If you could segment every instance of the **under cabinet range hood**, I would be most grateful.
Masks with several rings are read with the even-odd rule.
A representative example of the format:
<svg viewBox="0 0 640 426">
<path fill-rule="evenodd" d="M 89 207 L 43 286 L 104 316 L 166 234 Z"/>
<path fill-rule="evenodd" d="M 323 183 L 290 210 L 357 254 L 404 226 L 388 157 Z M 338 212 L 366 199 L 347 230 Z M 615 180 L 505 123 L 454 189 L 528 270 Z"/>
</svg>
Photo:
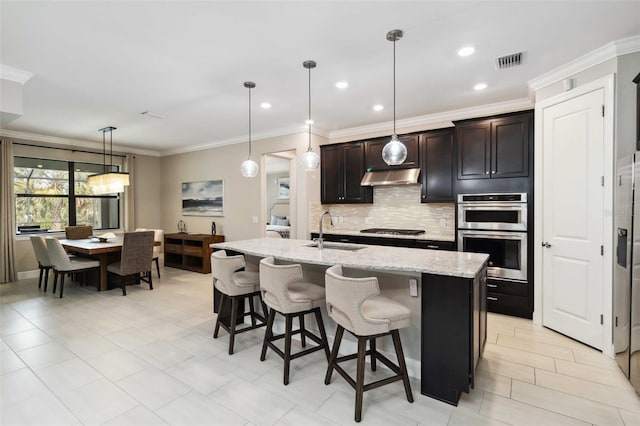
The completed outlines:
<svg viewBox="0 0 640 426">
<path fill-rule="evenodd" d="M 371 186 L 394 185 L 404 185 L 419 184 L 418 179 L 420 172 L 420 168 L 413 168 L 409 169 L 399 169 L 379 171 L 372 171 L 366 172 L 361 182 L 361 186 Z"/>
</svg>

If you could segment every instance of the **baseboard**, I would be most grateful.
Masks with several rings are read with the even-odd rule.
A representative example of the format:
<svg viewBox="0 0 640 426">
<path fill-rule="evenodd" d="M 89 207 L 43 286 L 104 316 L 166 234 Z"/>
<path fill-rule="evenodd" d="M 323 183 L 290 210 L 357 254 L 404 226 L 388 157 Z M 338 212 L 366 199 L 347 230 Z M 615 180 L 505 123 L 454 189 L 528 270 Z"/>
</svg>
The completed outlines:
<svg viewBox="0 0 640 426">
<path fill-rule="evenodd" d="M 18 280 L 26 279 L 31 278 L 39 278 L 39 269 L 37 270 L 32 270 L 20 272 L 17 273 L 17 276 Z"/>
</svg>

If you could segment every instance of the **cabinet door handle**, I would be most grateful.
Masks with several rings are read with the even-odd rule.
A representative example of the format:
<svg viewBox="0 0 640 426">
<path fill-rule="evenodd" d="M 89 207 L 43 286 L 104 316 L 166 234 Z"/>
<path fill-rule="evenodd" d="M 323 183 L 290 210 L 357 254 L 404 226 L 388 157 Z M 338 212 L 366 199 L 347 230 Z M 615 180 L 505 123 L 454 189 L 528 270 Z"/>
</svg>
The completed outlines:
<svg viewBox="0 0 640 426">
<path fill-rule="evenodd" d="M 426 195 L 422 195 L 422 198 L 426 198 Z"/>
<path fill-rule="evenodd" d="M 487 300 L 496 301 L 498 301 L 498 298 L 490 296 L 487 296 Z"/>
<path fill-rule="evenodd" d="M 427 248 L 432 249 L 438 249 L 439 247 L 435 245 L 427 245 Z"/>
<path fill-rule="evenodd" d="M 487 284 L 487 287 L 494 288 L 496 288 L 499 287 L 495 284 Z"/>
<path fill-rule="evenodd" d="M 496 174 L 496 170 L 494 170 L 490 173 L 495 174 Z"/>
<path fill-rule="evenodd" d="M 490 175 L 488 174 L 491 172 L 487 171 L 485 173 L 486 175 Z"/>
</svg>

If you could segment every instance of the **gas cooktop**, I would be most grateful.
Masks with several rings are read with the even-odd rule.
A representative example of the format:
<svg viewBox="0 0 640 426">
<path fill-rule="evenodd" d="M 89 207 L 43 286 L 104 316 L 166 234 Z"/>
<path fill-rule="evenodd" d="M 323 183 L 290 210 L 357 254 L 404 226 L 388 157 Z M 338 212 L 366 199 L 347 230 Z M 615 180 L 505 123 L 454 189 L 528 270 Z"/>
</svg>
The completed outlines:
<svg viewBox="0 0 640 426">
<path fill-rule="evenodd" d="M 385 228 L 371 228 L 369 229 L 365 229 L 360 231 L 362 233 L 385 234 L 396 235 L 418 235 L 426 233 L 424 230 L 401 229 Z"/>
</svg>

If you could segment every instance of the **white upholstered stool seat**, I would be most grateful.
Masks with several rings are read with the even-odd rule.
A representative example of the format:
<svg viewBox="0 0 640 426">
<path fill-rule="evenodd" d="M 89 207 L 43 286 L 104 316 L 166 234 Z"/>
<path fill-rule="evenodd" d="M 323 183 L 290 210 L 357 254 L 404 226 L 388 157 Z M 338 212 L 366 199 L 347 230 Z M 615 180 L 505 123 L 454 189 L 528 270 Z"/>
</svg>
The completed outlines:
<svg viewBox="0 0 640 426">
<path fill-rule="evenodd" d="M 338 325 L 325 379 L 325 384 L 330 384 L 334 369 L 356 390 L 355 421 L 360 422 L 362 415 L 363 392 L 396 381 L 403 381 L 407 400 L 413 403 L 413 398 L 398 329 L 410 326 L 411 312 L 407 307 L 391 299 L 381 296 L 377 277 L 357 278 L 345 277 L 341 265 L 336 265 L 326 270 L 325 278 L 327 313 Z M 366 355 L 370 355 L 371 369 L 376 371 L 376 361 L 380 361 L 396 375 L 364 385 L 365 359 Z M 391 335 L 397 358 L 397 365 L 376 350 L 376 338 Z M 358 352 L 354 354 L 338 357 L 338 353 L 344 330 L 348 331 L 358 340 Z M 357 375 L 355 380 L 341 367 L 339 363 L 357 358 Z M 370 349 L 366 351 L 367 341 Z"/>
<path fill-rule="evenodd" d="M 213 337 L 217 339 L 220 327 L 224 328 L 229 334 L 229 355 L 233 355 L 234 349 L 235 335 L 244 332 L 258 328 L 266 325 L 267 308 L 262 299 L 260 291 L 260 277 L 258 272 L 244 270 L 246 263 L 243 255 L 227 256 L 226 250 L 220 250 L 212 253 L 211 258 L 214 289 L 218 290 L 221 295 L 217 311 L 217 315 Z M 243 321 L 245 316 L 250 316 L 252 325 L 240 329 L 236 328 L 238 320 Z M 254 296 L 258 297 L 262 306 L 264 315 L 260 315 L 255 311 L 253 302 Z M 249 302 L 250 312 L 239 312 L 240 301 L 244 301 L 246 297 Z M 228 299 L 232 308 L 225 310 L 225 303 Z"/>
<path fill-rule="evenodd" d="M 328 360 L 329 354 L 329 347 L 320 309 L 325 303 L 325 292 L 323 287 L 303 280 L 302 267 L 298 264 L 276 264 L 274 257 L 268 257 L 260 261 L 260 283 L 263 300 L 270 308 L 260 361 L 265 361 L 267 349 L 270 348 L 284 360 L 284 373 L 283 382 L 286 386 L 289 382 L 290 361 L 295 359 L 323 349 Z M 292 335 L 300 334 L 302 347 L 306 348 L 307 337 L 318 345 L 291 354 L 291 343 Z M 285 317 L 285 334 L 273 335 L 273 325 L 276 312 Z M 320 336 L 315 335 L 305 328 L 305 314 L 314 314 L 319 330 Z M 277 347 L 274 342 L 284 338 L 284 351 Z M 299 321 L 299 330 L 293 330 L 292 321 L 295 316 Z"/>
</svg>

